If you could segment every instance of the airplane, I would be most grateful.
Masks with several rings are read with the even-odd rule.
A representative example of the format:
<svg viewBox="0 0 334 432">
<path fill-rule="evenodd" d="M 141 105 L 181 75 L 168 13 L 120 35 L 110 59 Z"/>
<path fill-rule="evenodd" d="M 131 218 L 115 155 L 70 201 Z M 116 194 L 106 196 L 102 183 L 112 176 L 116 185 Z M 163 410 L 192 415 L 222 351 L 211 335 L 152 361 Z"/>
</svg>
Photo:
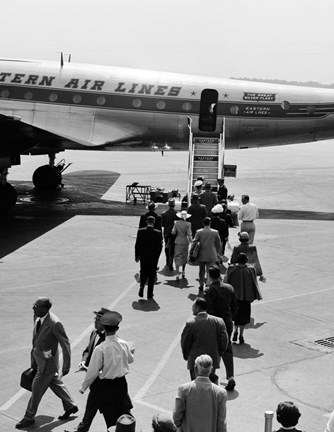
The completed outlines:
<svg viewBox="0 0 334 432">
<path fill-rule="evenodd" d="M 15 189 L 7 180 L 9 167 L 21 164 L 21 155 L 33 155 L 48 154 L 49 164 L 37 168 L 33 175 L 33 182 L 36 188 L 45 189 L 60 188 L 64 163 L 56 164 L 56 154 L 68 149 L 77 150 L 154 150 L 157 142 L 165 142 L 165 149 L 186 150 L 189 145 L 189 118 L 193 127 L 205 135 L 221 131 L 224 123 L 225 149 L 236 149 L 300 143 L 334 138 L 334 90 L 262 83 L 258 82 L 158 72 L 126 68 L 83 64 L 30 60 L 0 59 L 0 209 L 14 209 L 17 197 Z"/>
</svg>

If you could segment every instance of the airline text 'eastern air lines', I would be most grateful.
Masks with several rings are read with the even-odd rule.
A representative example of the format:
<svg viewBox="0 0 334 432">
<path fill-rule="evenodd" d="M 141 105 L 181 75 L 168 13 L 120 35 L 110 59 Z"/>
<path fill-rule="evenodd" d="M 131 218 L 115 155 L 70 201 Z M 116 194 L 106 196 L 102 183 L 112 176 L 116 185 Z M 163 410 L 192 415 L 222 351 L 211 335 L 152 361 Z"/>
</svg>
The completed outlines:
<svg viewBox="0 0 334 432">
<path fill-rule="evenodd" d="M 113 91 L 119 93 L 167 96 L 178 96 L 182 88 L 178 86 L 156 85 L 152 84 L 133 83 L 127 84 L 124 82 L 120 82 L 114 87 Z M 53 85 L 53 81 L 57 78 L 54 76 L 31 74 L 0 72 L 0 83 L 9 83 L 30 85 L 52 87 Z M 105 83 L 105 81 L 79 78 L 71 78 L 64 84 L 64 88 L 88 90 L 102 90 Z"/>
</svg>

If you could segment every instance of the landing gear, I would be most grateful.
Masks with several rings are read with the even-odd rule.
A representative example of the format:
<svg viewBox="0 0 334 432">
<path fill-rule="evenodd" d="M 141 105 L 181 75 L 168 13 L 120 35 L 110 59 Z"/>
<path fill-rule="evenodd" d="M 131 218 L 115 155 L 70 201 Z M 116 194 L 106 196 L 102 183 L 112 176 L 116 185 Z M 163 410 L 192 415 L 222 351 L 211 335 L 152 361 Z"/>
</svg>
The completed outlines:
<svg viewBox="0 0 334 432">
<path fill-rule="evenodd" d="M 49 165 L 41 166 L 35 170 L 32 178 L 35 188 L 39 190 L 46 191 L 50 191 L 59 190 L 62 186 L 62 172 L 65 168 L 64 169 L 65 164 L 64 160 L 60 161 L 56 166 L 55 163 L 55 154 L 49 154 Z"/>
<path fill-rule="evenodd" d="M 8 168 L 3 168 L 0 172 L 0 215 L 5 216 L 11 216 L 14 212 L 15 205 L 17 200 L 17 194 L 13 186 L 7 182 Z"/>
</svg>

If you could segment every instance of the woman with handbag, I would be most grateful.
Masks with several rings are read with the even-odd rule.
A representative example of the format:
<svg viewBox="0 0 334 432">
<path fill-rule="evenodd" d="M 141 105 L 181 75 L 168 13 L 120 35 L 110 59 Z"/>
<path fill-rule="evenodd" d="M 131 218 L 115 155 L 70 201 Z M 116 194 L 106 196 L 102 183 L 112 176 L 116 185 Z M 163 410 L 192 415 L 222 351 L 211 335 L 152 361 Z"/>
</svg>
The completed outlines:
<svg viewBox="0 0 334 432">
<path fill-rule="evenodd" d="M 185 276 L 185 267 L 187 262 L 188 256 L 188 251 L 189 245 L 192 240 L 191 227 L 191 223 L 186 220 L 192 216 L 185 210 L 180 211 L 175 215 L 179 218 L 175 222 L 172 230 L 172 234 L 175 235 L 174 246 L 174 259 L 176 271 L 177 273 L 176 278 L 177 282 L 180 278 L 180 273 L 179 269 L 182 265 L 182 278 L 186 277 Z"/>
</svg>

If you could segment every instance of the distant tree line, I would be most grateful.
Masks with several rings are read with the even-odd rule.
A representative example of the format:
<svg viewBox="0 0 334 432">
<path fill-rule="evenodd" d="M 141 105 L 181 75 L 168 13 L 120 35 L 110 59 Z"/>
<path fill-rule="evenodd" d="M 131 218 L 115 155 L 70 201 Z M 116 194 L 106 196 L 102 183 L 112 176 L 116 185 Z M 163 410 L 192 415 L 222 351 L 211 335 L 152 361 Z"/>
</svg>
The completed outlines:
<svg viewBox="0 0 334 432">
<path fill-rule="evenodd" d="M 231 79 L 237 80 L 241 80 L 259 82 L 269 83 L 276 84 L 280 84 L 298 86 L 311 87 L 330 88 L 334 88 L 334 83 L 330 84 L 324 84 L 317 82 L 311 81 L 305 82 L 295 81 L 291 81 L 276 79 L 269 79 L 247 78 L 239 78 L 231 77 Z"/>
</svg>

